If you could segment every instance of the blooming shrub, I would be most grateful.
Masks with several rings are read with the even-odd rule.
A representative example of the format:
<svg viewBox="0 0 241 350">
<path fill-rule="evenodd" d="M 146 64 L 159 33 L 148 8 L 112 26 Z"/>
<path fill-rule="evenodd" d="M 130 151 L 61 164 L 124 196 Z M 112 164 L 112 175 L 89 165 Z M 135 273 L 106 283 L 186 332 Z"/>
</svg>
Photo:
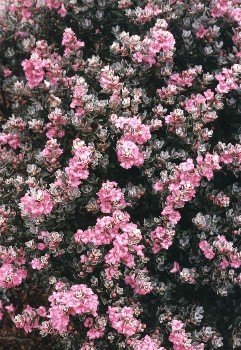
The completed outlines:
<svg viewBox="0 0 241 350">
<path fill-rule="evenodd" d="M 94 350 L 103 349 L 152 350 L 179 350 L 232 349 L 241 348 L 240 316 L 241 260 L 240 167 L 241 161 L 240 126 L 241 102 L 241 0 L 8 0 L 2 6 L 0 17 L 0 172 L 0 318 L 3 326 L 7 318 L 16 329 L 55 341 L 52 349 Z"/>
</svg>

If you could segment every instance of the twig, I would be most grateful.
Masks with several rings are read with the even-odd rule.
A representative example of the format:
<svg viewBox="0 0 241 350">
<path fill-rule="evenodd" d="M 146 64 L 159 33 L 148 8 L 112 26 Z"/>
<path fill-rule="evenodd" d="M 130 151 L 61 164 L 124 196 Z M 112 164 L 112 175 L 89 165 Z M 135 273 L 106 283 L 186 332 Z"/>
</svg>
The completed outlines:
<svg viewBox="0 0 241 350">
<path fill-rule="evenodd" d="M 1 336 L 0 335 L 0 340 L 13 341 L 13 340 L 16 341 L 16 340 L 21 342 L 22 341 L 29 341 L 29 339 L 18 338 L 10 336 L 5 336 L 7 337 Z"/>
</svg>

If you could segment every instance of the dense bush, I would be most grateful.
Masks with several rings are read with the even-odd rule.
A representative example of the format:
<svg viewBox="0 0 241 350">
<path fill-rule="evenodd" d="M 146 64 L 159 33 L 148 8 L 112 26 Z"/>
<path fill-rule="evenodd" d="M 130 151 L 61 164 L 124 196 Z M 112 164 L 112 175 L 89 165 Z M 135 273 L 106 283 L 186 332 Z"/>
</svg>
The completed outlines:
<svg viewBox="0 0 241 350">
<path fill-rule="evenodd" d="M 240 188 L 239 177 L 241 156 L 240 135 L 241 89 L 241 0 L 10 0 L 2 11 L 0 33 L 0 81 L 1 87 L 0 182 L 1 203 L 0 210 L 0 251 L 1 323 L 11 319 L 16 328 L 55 340 L 56 349 L 97 350 L 111 349 L 148 350 L 192 350 L 241 348 L 241 240 Z"/>
</svg>

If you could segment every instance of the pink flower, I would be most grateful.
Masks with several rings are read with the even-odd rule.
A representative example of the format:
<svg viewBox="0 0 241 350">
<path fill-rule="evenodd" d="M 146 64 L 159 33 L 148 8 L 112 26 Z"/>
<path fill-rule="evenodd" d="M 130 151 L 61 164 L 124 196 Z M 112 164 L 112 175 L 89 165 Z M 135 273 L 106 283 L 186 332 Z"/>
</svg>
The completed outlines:
<svg viewBox="0 0 241 350">
<path fill-rule="evenodd" d="M 143 250 L 144 246 L 139 244 L 138 244 L 142 238 L 141 232 L 134 223 L 127 223 L 122 228 L 123 234 L 117 234 L 113 242 L 113 248 L 109 250 L 105 257 L 106 263 L 110 265 L 117 266 L 121 263 L 125 264 L 127 267 L 131 267 L 135 266 L 135 256 L 139 256 L 143 258 L 144 257 Z"/>
<path fill-rule="evenodd" d="M 36 87 L 43 81 L 44 77 L 44 68 L 45 64 L 40 57 L 36 54 L 32 54 L 30 59 L 29 60 L 25 59 L 22 63 L 22 65 L 24 69 L 25 75 L 28 82 L 29 87 L 32 89 Z"/>
<path fill-rule="evenodd" d="M 67 15 L 67 11 L 64 5 L 62 4 L 59 10 L 58 9 L 58 13 L 59 13 L 61 17 L 65 17 Z"/>
<path fill-rule="evenodd" d="M 194 350 L 204 350 L 204 343 L 193 344 L 191 343 L 191 339 L 189 339 L 189 334 L 185 332 L 185 326 L 183 322 L 174 319 L 171 323 L 172 330 L 170 334 L 168 339 L 173 345 L 173 350 L 189 350 L 187 349 Z"/>
<path fill-rule="evenodd" d="M 0 144 L 7 144 L 12 148 L 16 150 L 16 149 L 21 147 L 21 142 L 18 134 L 12 133 L 7 134 L 3 133 L 4 134 L 0 134 Z"/>
<path fill-rule="evenodd" d="M 122 308 L 118 307 L 113 307 L 109 306 L 108 311 L 110 324 L 117 332 L 124 335 L 128 337 L 133 335 L 137 333 L 142 330 L 143 324 L 142 326 L 141 322 L 134 317 L 134 313 L 132 308 L 126 306 Z"/>
<path fill-rule="evenodd" d="M 208 31 L 208 30 L 204 28 L 205 27 L 201 25 L 196 32 L 196 37 L 199 38 L 203 38 Z"/>
<path fill-rule="evenodd" d="M 27 272 L 25 268 L 22 268 L 14 267 L 14 265 L 9 263 L 4 263 L 0 268 L 0 288 L 12 288 L 21 284 L 23 280 L 27 278 Z"/>
<path fill-rule="evenodd" d="M 199 247 L 202 251 L 207 259 L 211 259 L 210 260 L 214 258 L 215 256 L 215 254 L 212 247 L 210 245 L 206 240 L 202 240 L 204 241 L 200 241 L 199 246 Z"/>
<path fill-rule="evenodd" d="M 175 261 L 173 264 L 173 266 L 171 270 L 170 269 L 170 273 L 176 273 L 180 270 L 180 266 L 179 263 Z"/>
<path fill-rule="evenodd" d="M 208 101 L 213 99 L 214 97 L 214 92 L 211 90 L 209 89 L 205 91 L 204 94 L 205 97 Z"/>
<path fill-rule="evenodd" d="M 225 258 L 221 258 L 223 259 L 221 260 L 219 266 L 220 264 L 221 269 L 225 269 L 229 267 L 230 265 L 229 261 Z"/>
<path fill-rule="evenodd" d="M 181 321 L 177 320 L 174 319 L 171 323 L 172 331 L 179 331 L 183 329 L 184 327 L 184 325 Z"/>
<path fill-rule="evenodd" d="M 206 177 L 209 181 L 214 175 L 214 170 L 218 170 L 221 169 L 220 164 L 219 166 L 220 161 L 220 157 L 216 154 L 213 155 L 207 152 L 204 159 L 201 155 L 197 157 L 197 161 L 201 174 L 202 172 L 202 176 Z"/>
<path fill-rule="evenodd" d="M 146 125 L 142 124 L 141 120 L 137 117 L 129 118 L 122 117 L 118 118 L 114 118 L 114 114 L 113 117 L 113 122 L 116 127 L 124 131 L 124 136 L 123 134 L 122 140 L 126 140 L 131 141 L 140 145 L 145 143 L 151 138 L 150 127 Z"/>
<path fill-rule="evenodd" d="M 19 314 L 15 316 L 13 320 L 15 324 L 16 328 L 23 328 L 26 333 L 30 333 L 31 332 L 35 329 L 39 327 L 39 318 L 37 313 L 35 309 L 28 305 L 26 305 L 28 306 L 24 309 L 22 314 Z"/>
<path fill-rule="evenodd" d="M 180 213 L 172 208 L 171 206 L 167 206 L 162 210 L 161 214 L 167 217 L 171 224 L 176 224 L 180 221 L 181 217 Z"/>
<path fill-rule="evenodd" d="M 63 152 L 64 151 L 60 148 L 58 143 L 56 139 L 52 139 L 51 137 L 50 141 L 49 139 L 45 145 L 45 148 L 42 150 L 41 155 L 43 158 L 49 171 L 53 170 L 54 168 L 58 167 L 59 164 L 58 159 Z"/>
<path fill-rule="evenodd" d="M 5 307 L 5 308 L 9 313 L 13 313 L 15 310 L 15 306 L 14 308 L 13 304 L 11 304 L 6 306 Z"/>
<path fill-rule="evenodd" d="M 143 295 L 149 294 L 152 290 L 153 289 L 152 284 L 149 279 L 147 275 L 145 270 L 139 270 L 141 271 L 134 272 L 129 275 L 128 274 L 125 278 L 125 283 L 131 286 L 134 290 L 136 294 Z"/>
<path fill-rule="evenodd" d="M 141 166 L 144 162 L 144 156 L 143 154 L 135 143 L 131 141 L 120 140 L 117 146 L 117 153 L 118 159 L 120 163 L 123 168 L 128 169 L 132 167 L 133 166 Z"/>
<path fill-rule="evenodd" d="M 124 209 L 127 205 L 124 198 L 124 194 L 122 193 L 121 189 L 117 188 L 117 183 L 108 181 L 104 183 L 103 183 L 101 188 L 97 194 L 99 200 L 101 211 L 104 213 L 109 213 L 117 209 Z"/>
<path fill-rule="evenodd" d="M 46 254 L 40 258 L 34 258 L 31 262 L 31 264 L 32 268 L 38 270 L 47 269 L 49 264 L 48 260 L 50 259 L 50 255 L 48 254 Z"/>
<path fill-rule="evenodd" d="M 72 88 L 72 93 L 73 97 L 70 107 L 75 110 L 75 113 L 77 117 L 82 117 L 85 113 L 85 96 L 87 95 L 88 87 L 87 83 L 85 81 L 82 77 L 78 77 L 75 84 Z"/>
<path fill-rule="evenodd" d="M 92 340 L 93 339 L 97 339 L 103 337 L 104 333 L 104 329 L 92 328 L 89 330 L 88 330 L 87 334 L 88 338 Z"/>
<path fill-rule="evenodd" d="M 166 250 L 172 245 L 172 241 L 175 234 L 175 231 L 169 228 L 165 228 L 158 226 L 156 229 L 150 232 L 150 235 L 154 243 L 154 245 L 152 249 L 154 253 L 158 253 L 159 251 L 163 249 Z"/>
<path fill-rule="evenodd" d="M 61 1 L 57 0 L 45 0 L 45 3 L 49 9 L 59 9 L 61 7 L 62 3 Z"/>
<path fill-rule="evenodd" d="M 78 41 L 76 36 L 72 29 L 70 28 L 66 28 L 63 34 L 62 43 L 62 44 L 65 48 L 65 56 L 67 56 L 67 57 L 71 54 L 75 53 L 81 48 L 85 45 L 84 42 L 80 41 Z M 61 13 L 63 14 L 63 12 L 61 9 Z"/>
<path fill-rule="evenodd" d="M 86 146 L 84 142 L 76 138 L 73 142 L 73 149 L 72 151 L 74 155 L 69 161 L 69 166 L 65 168 L 65 172 L 68 177 L 68 182 L 70 187 L 77 187 L 81 184 L 83 180 L 88 178 L 89 172 L 88 168 L 91 161 L 92 149 L 91 147 Z"/>
<path fill-rule="evenodd" d="M 32 191 L 26 193 L 20 200 L 20 207 L 22 211 L 22 215 L 25 216 L 29 216 L 29 217 L 34 219 L 40 217 L 40 216 L 50 214 L 53 208 L 53 203 L 50 195 L 47 190 L 30 190 Z"/>
<path fill-rule="evenodd" d="M 102 70 L 101 68 L 100 79 L 100 84 L 101 88 L 107 92 L 112 92 L 119 91 L 123 84 L 120 81 L 120 80 L 119 76 L 115 75 L 113 69 L 108 66 L 105 66 Z"/>
<path fill-rule="evenodd" d="M 93 316 L 97 316 L 98 301 L 98 297 L 94 294 L 92 290 L 83 284 L 79 285 L 74 285 L 69 289 L 59 290 L 53 293 L 49 298 L 51 304 L 48 313 L 47 317 L 50 319 L 52 326 L 57 332 L 61 334 L 67 331 L 67 329 L 69 322 L 69 317 L 70 315 L 74 316 L 89 313 L 93 315 Z"/>
<path fill-rule="evenodd" d="M 87 317 L 85 321 L 84 322 L 84 326 L 87 328 L 91 328 L 93 325 L 93 319 L 91 317 Z"/>
<path fill-rule="evenodd" d="M 165 350 L 165 348 L 163 347 L 159 347 L 158 342 L 156 339 L 152 339 L 147 334 L 145 337 L 140 340 L 134 341 L 133 348 L 135 350 Z"/>
<path fill-rule="evenodd" d="M 9 68 L 5 67 L 3 69 L 3 75 L 5 78 L 11 76 L 12 74 L 12 72 Z"/>
<path fill-rule="evenodd" d="M 127 213 L 122 212 L 116 209 L 111 216 L 105 216 L 101 218 L 97 218 L 96 226 L 90 227 L 86 230 L 77 230 L 74 236 L 74 241 L 79 245 L 91 243 L 97 246 L 101 245 L 110 244 L 117 235 L 121 228 L 125 227 L 128 221 L 129 221 L 129 217 Z"/>
<path fill-rule="evenodd" d="M 161 181 L 157 181 L 153 186 L 153 189 L 158 192 L 161 192 L 163 189 L 163 183 Z"/>
<path fill-rule="evenodd" d="M 44 317 L 45 317 L 47 312 L 45 307 L 43 306 L 41 306 L 37 308 L 36 311 L 39 316 Z"/>
</svg>

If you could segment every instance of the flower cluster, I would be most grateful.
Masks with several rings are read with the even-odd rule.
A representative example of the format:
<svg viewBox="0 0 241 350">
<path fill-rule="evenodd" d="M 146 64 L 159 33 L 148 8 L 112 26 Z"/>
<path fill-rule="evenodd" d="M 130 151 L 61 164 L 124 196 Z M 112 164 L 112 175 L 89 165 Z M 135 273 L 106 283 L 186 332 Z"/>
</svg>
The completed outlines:
<svg viewBox="0 0 241 350">
<path fill-rule="evenodd" d="M 206 346 L 202 343 L 192 344 L 190 340 L 189 338 L 188 340 L 188 334 L 185 332 L 184 325 L 181 321 L 175 320 L 173 320 L 171 324 L 171 332 L 169 336 L 169 340 L 173 345 L 173 349 L 176 350 L 186 350 L 190 349 L 195 350 L 204 350 L 204 346 Z"/>
<path fill-rule="evenodd" d="M 121 190 L 117 187 L 117 183 L 108 181 L 105 183 L 103 183 L 101 188 L 98 193 L 97 193 L 100 204 L 101 211 L 104 213 L 109 213 L 116 209 L 123 209 L 126 207 L 127 203 L 125 202 L 124 195 Z"/>
<path fill-rule="evenodd" d="M 22 215 L 31 217 L 32 218 L 37 218 L 41 216 L 46 214 L 46 215 L 51 213 L 53 207 L 53 203 L 51 199 L 51 197 L 48 191 L 39 189 L 39 190 L 32 189 L 32 190 L 28 192 L 21 198 L 20 202 L 20 206 L 22 211 Z"/>
<path fill-rule="evenodd" d="M 71 28 L 66 28 L 63 34 L 62 44 L 65 48 L 65 53 L 64 51 L 65 56 L 69 56 L 71 54 L 75 54 L 80 48 L 84 46 L 84 42 L 78 41 L 74 33 Z"/>
<path fill-rule="evenodd" d="M 0 287 L 3 288 L 12 288 L 21 284 L 23 280 L 25 280 L 27 276 L 27 270 L 24 268 L 17 267 L 10 263 L 3 263 L 3 264 L 0 269 Z"/>
<path fill-rule="evenodd" d="M 109 317 L 110 322 L 112 326 L 118 333 L 123 334 L 126 336 L 131 336 L 137 333 L 138 332 L 142 331 L 143 327 L 143 325 L 134 317 L 134 313 L 132 308 L 128 307 L 119 308 L 117 307 L 109 307 L 108 311 Z"/>
<path fill-rule="evenodd" d="M 72 315 L 74 316 L 80 314 L 93 314 L 94 317 L 98 314 L 96 313 L 98 306 L 98 297 L 94 294 L 90 288 L 88 288 L 84 285 L 73 285 L 70 289 L 62 290 L 65 287 L 57 285 L 57 291 L 52 294 L 49 298 L 50 303 L 50 307 L 47 313 L 47 318 L 51 319 L 45 322 L 50 322 L 50 327 L 52 328 L 60 333 L 66 332 L 69 321 L 69 316 Z M 46 327 L 45 323 L 42 327 Z"/>
</svg>

